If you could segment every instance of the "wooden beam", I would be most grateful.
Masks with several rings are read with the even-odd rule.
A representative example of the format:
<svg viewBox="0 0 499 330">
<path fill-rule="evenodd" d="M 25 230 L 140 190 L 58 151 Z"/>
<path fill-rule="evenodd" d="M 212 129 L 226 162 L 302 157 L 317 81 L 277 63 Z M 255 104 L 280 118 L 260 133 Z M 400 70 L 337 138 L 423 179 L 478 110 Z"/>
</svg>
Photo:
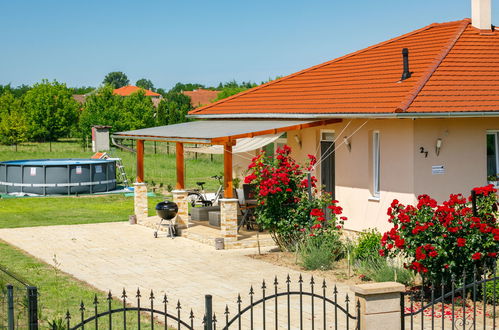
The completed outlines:
<svg viewBox="0 0 499 330">
<path fill-rule="evenodd" d="M 184 147 L 183 143 L 177 142 L 176 145 L 176 189 L 180 190 L 185 189 L 185 185 L 184 164 Z"/>
<path fill-rule="evenodd" d="M 232 170 L 233 164 L 232 149 L 233 143 L 228 143 L 224 145 L 224 197 L 227 198 L 233 198 L 233 183 Z"/>
<path fill-rule="evenodd" d="M 136 182 L 140 183 L 144 182 L 144 140 L 137 140 L 137 146 L 136 144 L 137 152 L 137 173 Z"/>
<path fill-rule="evenodd" d="M 256 132 L 246 133 L 235 135 L 217 138 L 212 138 L 212 144 L 224 144 L 229 141 L 241 138 L 249 138 L 263 135 L 281 133 L 294 130 L 299 130 L 307 128 L 322 126 L 330 124 L 342 122 L 342 119 L 332 118 L 334 119 L 321 120 L 309 123 L 284 127 L 281 128 L 264 130 Z"/>
</svg>

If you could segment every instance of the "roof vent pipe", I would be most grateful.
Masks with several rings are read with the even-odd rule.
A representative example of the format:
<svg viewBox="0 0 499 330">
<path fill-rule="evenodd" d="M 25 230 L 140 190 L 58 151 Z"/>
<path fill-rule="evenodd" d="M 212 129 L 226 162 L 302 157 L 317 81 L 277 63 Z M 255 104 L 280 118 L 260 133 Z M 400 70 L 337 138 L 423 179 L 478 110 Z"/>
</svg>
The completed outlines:
<svg viewBox="0 0 499 330">
<path fill-rule="evenodd" d="M 472 0 L 472 6 L 471 10 L 472 14 L 472 26 L 481 30 L 491 30 L 492 21 L 491 4 L 491 0 Z"/>
<path fill-rule="evenodd" d="M 407 48 L 403 48 L 402 52 L 403 58 L 403 73 L 401 79 L 401 81 L 410 78 L 412 73 L 409 70 L 409 60 L 408 56 L 409 52 Z"/>
</svg>

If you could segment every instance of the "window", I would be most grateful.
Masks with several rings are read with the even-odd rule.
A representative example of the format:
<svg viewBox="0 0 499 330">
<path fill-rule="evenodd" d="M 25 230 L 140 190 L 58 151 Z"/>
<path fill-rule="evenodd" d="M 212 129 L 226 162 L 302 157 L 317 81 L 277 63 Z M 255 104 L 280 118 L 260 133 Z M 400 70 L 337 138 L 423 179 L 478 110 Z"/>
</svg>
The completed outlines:
<svg viewBox="0 0 499 330">
<path fill-rule="evenodd" d="M 373 197 L 378 198 L 380 197 L 380 132 L 374 131 L 372 137 L 372 157 L 373 179 Z"/>
<path fill-rule="evenodd" d="M 498 174 L 499 162 L 498 146 L 499 136 L 499 132 L 488 132 L 487 135 L 487 141 L 486 139 L 487 147 L 487 179 L 490 181 L 495 181 Z"/>
<path fill-rule="evenodd" d="M 269 156 L 274 156 L 277 149 L 282 147 L 287 144 L 287 133 L 285 132 L 276 140 L 272 143 L 270 143 L 262 147 L 262 150 L 265 151 L 266 155 Z"/>
</svg>

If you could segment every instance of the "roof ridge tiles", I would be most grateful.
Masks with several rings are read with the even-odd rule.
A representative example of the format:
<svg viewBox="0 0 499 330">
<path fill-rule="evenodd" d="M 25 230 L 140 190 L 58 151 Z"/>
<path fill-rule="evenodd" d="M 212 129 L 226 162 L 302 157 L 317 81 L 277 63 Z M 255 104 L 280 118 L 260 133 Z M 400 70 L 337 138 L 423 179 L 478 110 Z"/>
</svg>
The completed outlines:
<svg viewBox="0 0 499 330">
<path fill-rule="evenodd" d="M 275 80 L 266 83 L 242 92 L 221 100 L 202 107 L 200 107 L 190 111 L 189 114 L 194 115 L 199 112 L 201 112 L 218 105 L 229 101 L 237 97 L 248 94 L 270 85 L 273 85 L 304 73 L 312 71 L 322 67 L 351 57 L 396 41 L 409 37 L 413 35 L 427 30 L 433 27 L 456 24 L 462 21 L 462 24 L 466 23 L 466 27 L 470 23 L 470 19 L 466 18 L 461 20 L 439 23 L 433 23 L 421 28 L 376 44 L 362 49 L 314 66 L 305 69 Z"/>
<path fill-rule="evenodd" d="M 422 75 L 402 102 L 395 110 L 395 112 L 406 112 L 421 91 L 448 54 L 464 32 L 471 22 L 469 19 L 463 19 L 461 23 L 453 37 L 449 41 L 438 55 L 430 66 L 426 73 Z"/>
</svg>

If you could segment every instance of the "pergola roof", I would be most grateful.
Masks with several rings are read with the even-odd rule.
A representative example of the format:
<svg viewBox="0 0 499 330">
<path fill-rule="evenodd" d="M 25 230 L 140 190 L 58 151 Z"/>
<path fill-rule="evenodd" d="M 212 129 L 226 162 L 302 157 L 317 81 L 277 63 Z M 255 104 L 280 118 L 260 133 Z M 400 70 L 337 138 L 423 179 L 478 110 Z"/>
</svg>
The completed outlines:
<svg viewBox="0 0 499 330">
<path fill-rule="evenodd" d="M 269 134 L 273 134 L 303 128 L 319 126 L 340 121 L 339 119 L 332 119 L 319 121 L 303 120 L 203 120 L 163 126 L 114 133 L 111 137 L 116 138 L 174 142 L 196 143 L 203 144 L 224 144 L 231 140 Z"/>
</svg>

